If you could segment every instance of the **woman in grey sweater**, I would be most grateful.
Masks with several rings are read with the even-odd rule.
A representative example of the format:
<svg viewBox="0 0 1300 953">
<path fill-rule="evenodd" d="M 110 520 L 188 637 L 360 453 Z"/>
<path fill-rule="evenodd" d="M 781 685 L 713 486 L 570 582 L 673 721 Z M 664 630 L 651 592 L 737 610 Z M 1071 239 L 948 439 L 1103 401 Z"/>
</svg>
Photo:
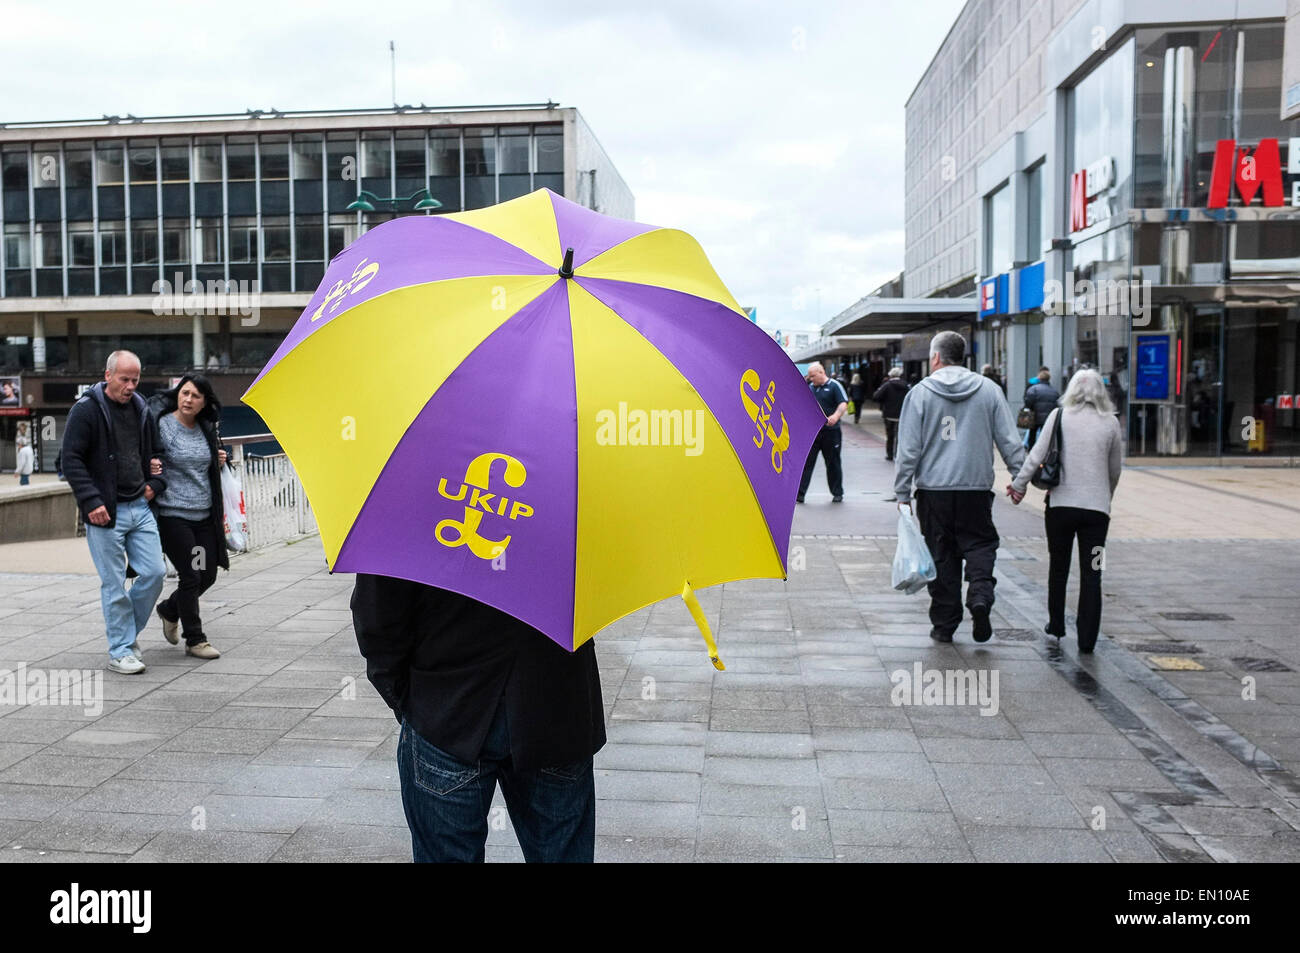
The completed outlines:
<svg viewBox="0 0 1300 953">
<path fill-rule="evenodd" d="M 224 535 L 220 471 L 227 458 L 217 439 L 220 405 L 210 382 L 201 375 L 184 375 L 177 387 L 150 397 L 149 408 L 157 423 L 165 456 L 166 489 L 154 502 L 161 545 L 178 573 L 178 587 L 156 610 L 162 621 L 165 639 L 176 645 L 183 634 L 188 654 L 205 660 L 221 657 L 204 632 L 199 612 L 199 597 L 215 582 L 218 566 L 229 568 Z"/>
<path fill-rule="evenodd" d="M 1096 370 L 1086 369 L 1074 373 L 1058 408 L 1049 415 L 1027 459 L 1006 492 L 1019 504 L 1031 479 L 1048 454 L 1055 428 L 1061 427 L 1061 482 L 1049 491 L 1045 521 L 1049 548 L 1048 634 L 1063 638 L 1065 634 L 1064 611 L 1072 548 L 1077 537 L 1080 560 L 1081 581 L 1077 618 L 1079 652 L 1092 653 L 1098 636 L 1102 604 L 1101 575 L 1105 563 L 1104 548 L 1109 523 L 1110 503 L 1121 473 L 1123 451 L 1121 430 L 1102 378 Z"/>
</svg>

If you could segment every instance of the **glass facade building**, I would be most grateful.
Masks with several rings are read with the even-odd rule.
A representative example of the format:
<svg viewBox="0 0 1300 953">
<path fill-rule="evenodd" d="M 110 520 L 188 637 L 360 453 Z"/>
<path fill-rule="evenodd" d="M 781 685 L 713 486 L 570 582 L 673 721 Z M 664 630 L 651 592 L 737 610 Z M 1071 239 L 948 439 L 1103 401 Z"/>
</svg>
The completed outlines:
<svg viewBox="0 0 1300 953">
<path fill-rule="evenodd" d="M 100 120 L 0 125 L 0 376 L 20 382 L 24 406 L 0 408 L 0 469 L 12 467 L 18 428 L 35 429 L 39 469 L 52 471 L 63 417 L 81 389 L 102 378 L 106 355 L 122 347 L 139 353 L 145 369 L 140 391 L 146 394 L 187 370 L 202 368 L 210 375 L 227 411 L 229 432 L 249 432 L 261 423 L 237 401 L 309 301 L 330 259 L 371 227 L 404 214 L 434 215 L 486 207 L 543 188 L 615 217 L 634 218 L 631 192 L 576 108 L 548 105 L 327 111 L 308 113 L 252 112 L 231 116 Z M 196 314 L 159 304 L 165 297 L 216 288 L 256 308 L 256 318 L 219 307 Z M 53 420 L 55 427 L 31 427 L 34 418 Z"/>
<path fill-rule="evenodd" d="M 1130 455 L 1292 461 L 1300 457 L 1300 376 L 1300 121 L 1281 118 L 1285 46 L 1283 20 L 1184 24 L 1171 4 L 1167 23 L 1112 23 L 1104 43 L 1066 23 L 1048 44 L 1061 80 L 1044 92 L 1044 109 L 979 164 L 981 318 L 972 327 L 978 360 L 1004 368 L 1012 402 L 1040 364 L 1050 367 L 1059 385 L 1079 366 L 1096 367 L 1104 376 L 1126 430 Z"/>
</svg>

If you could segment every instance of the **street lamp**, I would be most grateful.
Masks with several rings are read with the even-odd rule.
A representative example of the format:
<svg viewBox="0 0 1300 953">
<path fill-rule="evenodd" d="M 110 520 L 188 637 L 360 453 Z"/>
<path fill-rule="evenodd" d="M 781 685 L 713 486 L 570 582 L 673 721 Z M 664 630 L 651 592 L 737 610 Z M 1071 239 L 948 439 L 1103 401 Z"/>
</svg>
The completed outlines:
<svg viewBox="0 0 1300 953">
<path fill-rule="evenodd" d="M 377 204 L 382 203 L 389 205 L 389 211 L 397 211 L 398 203 L 409 202 L 414 202 L 413 210 L 431 210 L 441 208 L 443 204 L 432 197 L 427 187 L 421 189 L 409 196 L 403 197 L 380 197 L 366 190 L 360 191 L 356 200 L 346 206 L 346 210 L 356 210 L 366 212 L 376 211 Z"/>
</svg>

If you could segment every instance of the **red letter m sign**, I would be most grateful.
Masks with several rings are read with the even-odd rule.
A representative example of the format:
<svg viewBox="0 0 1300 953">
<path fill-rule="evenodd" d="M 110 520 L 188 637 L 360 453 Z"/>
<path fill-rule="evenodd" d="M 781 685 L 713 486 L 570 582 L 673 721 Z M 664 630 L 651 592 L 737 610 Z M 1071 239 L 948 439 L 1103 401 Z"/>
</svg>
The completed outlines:
<svg viewBox="0 0 1300 953">
<path fill-rule="evenodd" d="M 1216 149 L 1209 191 L 1208 208 L 1227 208 L 1233 180 L 1243 205 L 1249 205 L 1262 185 L 1263 205 L 1276 207 L 1284 205 L 1279 146 L 1277 138 L 1261 139 L 1253 154 L 1245 147 L 1238 148 L 1234 140 L 1218 140 Z"/>
</svg>

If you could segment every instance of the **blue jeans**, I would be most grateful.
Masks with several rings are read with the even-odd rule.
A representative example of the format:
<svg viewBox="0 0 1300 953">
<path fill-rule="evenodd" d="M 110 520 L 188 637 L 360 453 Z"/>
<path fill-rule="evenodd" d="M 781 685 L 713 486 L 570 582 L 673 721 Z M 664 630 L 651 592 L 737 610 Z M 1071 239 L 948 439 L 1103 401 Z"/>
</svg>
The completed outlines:
<svg viewBox="0 0 1300 953">
<path fill-rule="evenodd" d="M 30 478 L 28 474 L 21 474 L 20 476 L 19 485 L 25 486 L 30 484 Z"/>
<path fill-rule="evenodd" d="M 489 827 L 488 818 L 496 784 L 499 779 L 510 819 L 527 862 L 593 862 L 595 841 L 595 808 L 593 762 L 590 757 L 574 764 L 528 771 L 515 770 L 511 761 L 505 704 L 501 702 L 478 763 L 464 763 L 429 743 L 404 721 L 398 745 L 398 765 L 404 809 L 411 832 L 414 862 L 483 862 Z"/>
<path fill-rule="evenodd" d="M 117 505 L 115 526 L 102 527 L 86 522 L 86 532 L 91 556 L 101 580 L 101 605 L 106 625 L 110 657 L 120 659 L 130 654 L 130 647 L 148 624 L 164 583 L 165 574 L 160 540 L 154 516 L 146 500 L 142 497 Z M 127 559 L 138 575 L 129 591 L 126 586 Z"/>
</svg>

